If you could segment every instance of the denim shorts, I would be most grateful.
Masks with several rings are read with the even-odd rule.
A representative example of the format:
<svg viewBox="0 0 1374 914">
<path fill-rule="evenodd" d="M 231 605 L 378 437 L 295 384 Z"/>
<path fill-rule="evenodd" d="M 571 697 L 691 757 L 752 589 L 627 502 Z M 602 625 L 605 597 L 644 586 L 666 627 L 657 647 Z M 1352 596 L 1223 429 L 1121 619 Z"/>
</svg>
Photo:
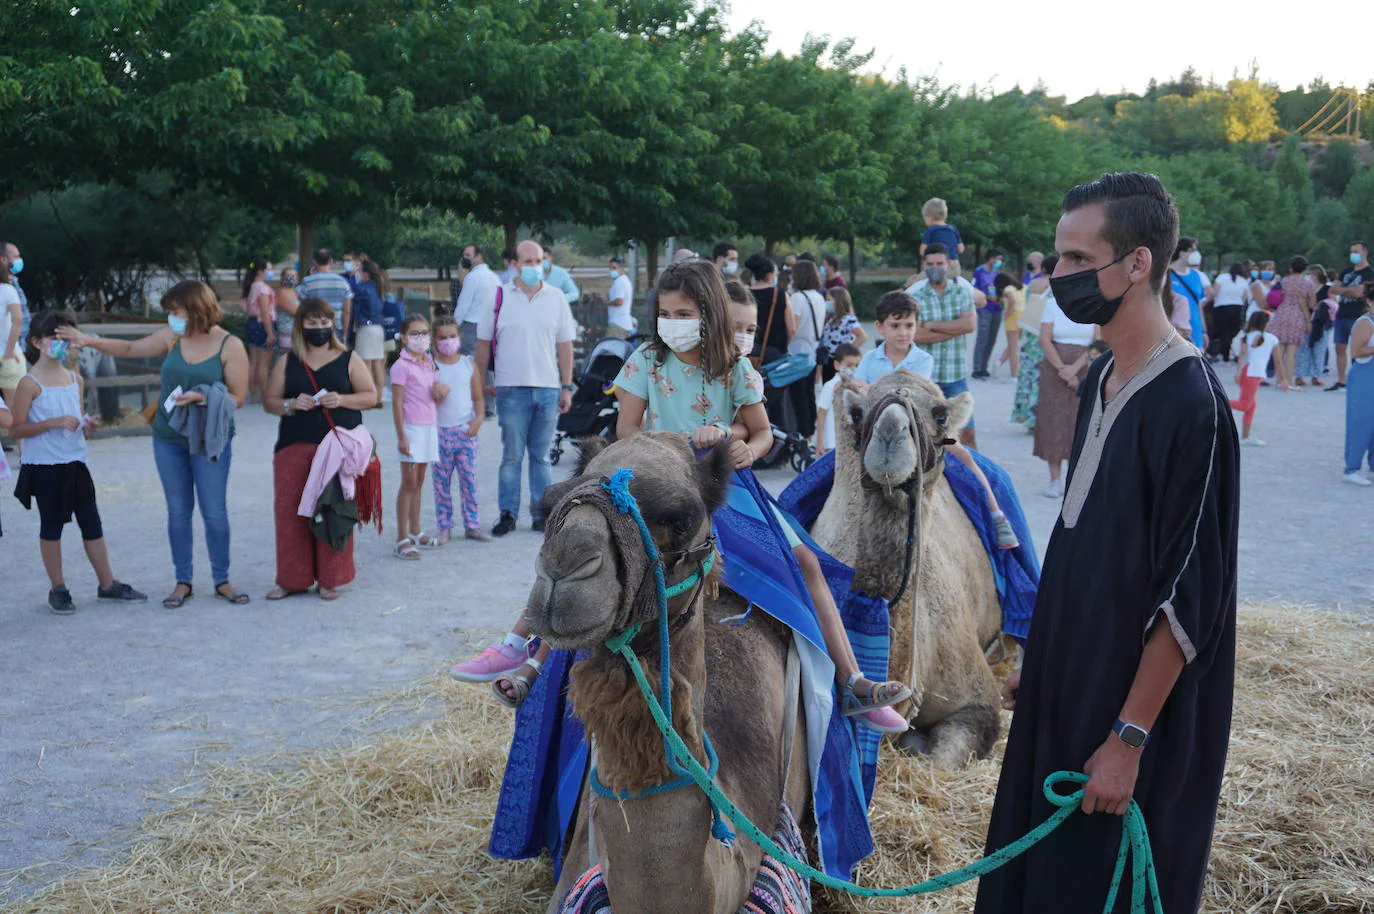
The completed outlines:
<svg viewBox="0 0 1374 914">
<path fill-rule="evenodd" d="M 1334 341 L 1336 345 L 1348 345 L 1352 334 L 1353 328 L 1359 318 L 1345 318 L 1337 317 L 1334 321 Z"/>
<path fill-rule="evenodd" d="M 969 391 L 969 386 L 968 379 L 966 378 L 951 382 L 936 382 L 941 389 L 946 398 L 952 398 L 961 393 L 965 393 Z M 971 413 L 968 420 L 964 427 L 970 429 L 976 428 L 974 417 Z"/>
</svg>

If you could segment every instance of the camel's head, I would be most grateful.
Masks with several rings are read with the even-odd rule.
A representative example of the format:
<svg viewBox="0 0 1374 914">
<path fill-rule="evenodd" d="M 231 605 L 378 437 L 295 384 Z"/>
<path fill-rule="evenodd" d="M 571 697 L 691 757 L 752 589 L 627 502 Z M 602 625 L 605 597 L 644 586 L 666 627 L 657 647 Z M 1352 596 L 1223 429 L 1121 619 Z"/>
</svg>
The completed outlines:
<svg viewBox="0 0 1374 914">
<path fill-rule="evenodd" d="M 864 478 L 871 484 L 886 490 L 892 490 L 912 480 L 920 480 L 939 467 L 939 458 L 946 442 L 954 438 L 972 414 L 973 401 L 970 394 L 962 393 L 951 399 L 945 398 L 937 385 L 922 377 L 903 370 L 886 375 L 861 394 L 847 389 L 843 399 L 852 440 L 861 453 Z"/>
<path fill-rule="evenodd" d="M 548 524 L 525 617 L 534 632 L 559 649 L 592 648 L 636 621 L 651 621 L 656 613 L 653 576 L 640 534 L 631 519 L 617 510 L 600 483 L 624 467 L 634 472 L 629 486 L 658 548 L 669 584 L 685 578 L 710 555 L 710 514 L 723 503 L 731 465 L 726 448 L 718 446 L 698 461 L 683 437 L 677 435 L 646 433 L 609 445 L 597 438 L 584 442 L 577 469 L 569 480 L 548 487 L 543 502 Z"/>
</svg>

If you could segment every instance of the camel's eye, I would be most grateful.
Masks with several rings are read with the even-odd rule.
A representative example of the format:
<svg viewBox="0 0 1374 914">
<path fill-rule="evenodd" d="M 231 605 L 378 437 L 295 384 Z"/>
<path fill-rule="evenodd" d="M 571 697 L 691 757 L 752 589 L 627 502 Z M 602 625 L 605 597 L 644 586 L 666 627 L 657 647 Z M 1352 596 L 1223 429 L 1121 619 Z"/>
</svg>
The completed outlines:
<svg viewBox="0 0 1374 914">
<path fill-rule="evenodd" d="M 947 424 L 949 416 L 948 408 L 943 405 L 936 405 L 932 407 L 932 417 L 938 426 L 942 428 Z"/>
</svg>

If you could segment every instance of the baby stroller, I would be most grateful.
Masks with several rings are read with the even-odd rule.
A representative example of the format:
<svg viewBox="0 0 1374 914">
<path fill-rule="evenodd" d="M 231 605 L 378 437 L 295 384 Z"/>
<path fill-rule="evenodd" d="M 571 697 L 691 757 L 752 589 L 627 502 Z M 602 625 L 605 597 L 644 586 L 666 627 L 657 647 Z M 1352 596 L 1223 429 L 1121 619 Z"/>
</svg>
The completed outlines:
<svg viewBox="0 0 1374 914">
<path fill-rule="evenodd" d="M 765 394 L 773 437 L 773 445 L 769 452 L 753 464 L 754 469 L 766 470 L 788 465 L 799 474 L 817 460 L 811 440 L 796 431 L 797 425 L 796 416 L 790 399 L 783 394 L 783 390 L 775 387 L 769 382 L 765 373 Z"/>
<path fill-rule="evenodd" d="M 618 406 L 613 387 L 615 378 L 638 344 L 638 338 L 622 339 L 607 337 L 595 343 L 584 359 L 580 370 L 574 377 L 575 389 L 569 411 L 559 417 L 556 434 L 550 453 L 551 464 L 558 464 L 568 440 L 596 436 L 613 437 L 618 413 Z"/>
</svg>

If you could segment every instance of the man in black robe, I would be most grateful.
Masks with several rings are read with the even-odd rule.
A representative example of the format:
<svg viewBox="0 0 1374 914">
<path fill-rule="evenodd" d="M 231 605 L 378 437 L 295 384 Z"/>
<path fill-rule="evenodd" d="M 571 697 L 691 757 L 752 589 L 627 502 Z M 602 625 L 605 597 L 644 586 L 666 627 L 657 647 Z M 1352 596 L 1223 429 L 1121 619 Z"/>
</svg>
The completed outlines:
<svg viewBox="0 0 1374 914">
<path fill-rule="evenodd" d="M 1152 175 L 1112 174 L 1068 192 L 1055 239 L 1060 259 L 1051 281 L 1057 303 L 1073 321 L 1098 323 L 1112 353 L 1097 359 L 1084 381 L 1064 507 L 1049 544 L 1022 670 L 1008 679 L 1003 704 L 1015 710 L 988 836 L 989 852 L 1013 842 L 1055 811 L 1041 791 L 1045 776 L 1062 769 L 1089 773 L 1082 815 L 1075 815 L 1028 853 L 980 881 L 977 914 L 1101 912 L 1117 856 L 1124 814 L 1132 797 L 1140 804 L 1150 833 L 1165 914 L 1193 914 L 1199 907 L 1229 738 L 1233 688 L 1239 479 L 1237 437 L 1226 394 L 1200 352 L 1171 329 L 1160 293 L 1178 233 L 1178 215 L 1163 185 Z M 1125 911 L 1130 897 L 1128 869 L 1116 907 Z"/>
</svg>

